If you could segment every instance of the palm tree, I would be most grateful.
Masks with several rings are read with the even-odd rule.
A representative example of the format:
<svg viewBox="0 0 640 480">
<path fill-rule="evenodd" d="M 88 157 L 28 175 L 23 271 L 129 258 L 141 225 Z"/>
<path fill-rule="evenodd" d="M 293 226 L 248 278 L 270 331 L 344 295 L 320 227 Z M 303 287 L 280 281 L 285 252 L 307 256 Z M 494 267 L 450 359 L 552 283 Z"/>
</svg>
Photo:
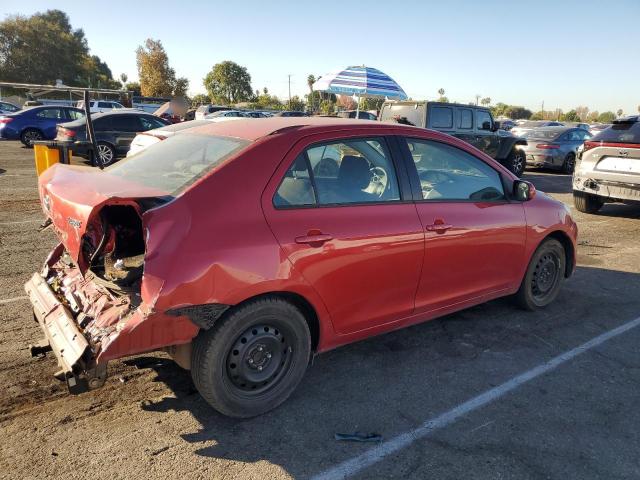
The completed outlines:
<svg viewBox="0 0 640 480">
<path fill-rule="evenodd" d="M 490 97 L 486 97 L 481 100 L 482 105 L 487 106 L 491 103 L 491 99 Z"/>
<path fill-rule="evenodd" d="M 481 97 L 481 95 L 480 94 L 476 94 L 475 96 L 476 100 L 476 106 L 479 105 L 479 101 Z"/>
<path fill-rule="evenodd" d="M 618 109 L 617 112 L 616 111 L 618 117 L 621 117 L 623 115 L 623 111 L 622 109 Z"/>
<path fill-rule="evenodd" d="M 311 109 L 312 113 L 314 111 L 313 98 L 313 85 L 316 81 L 315 75 L 311 74 L 307 76 L 307 82 L 310 92 L 310 97 L 309 95 Z"/>
<path fill-rule="evenodd" d="M 438 91 L 438 95 L 439 93 L 440 97 L 443 97 L 445 94 L 445 90 L 442 88 L 441 87 Z"/>
</svg>

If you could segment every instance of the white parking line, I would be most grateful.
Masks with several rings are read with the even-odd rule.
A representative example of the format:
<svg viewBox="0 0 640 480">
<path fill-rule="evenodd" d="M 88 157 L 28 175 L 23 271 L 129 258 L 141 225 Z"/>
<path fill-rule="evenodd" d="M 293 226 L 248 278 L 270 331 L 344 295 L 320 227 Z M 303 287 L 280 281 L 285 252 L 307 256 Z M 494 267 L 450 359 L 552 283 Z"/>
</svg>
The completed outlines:
<svg viewBox="0 0 640 480">
<path fill-rule="evenodd" d="M 29 298 L 28 296 L 18 296 L 20 297 L 16 297 L 5 299 L 0 299 L 0 304 L 6 304 L 19 301 L 25 300 Z"/>
<path fill-rule="evenodd" d="M 414 429 L 401 434 L 349 460 L 343 462 L 313 477 L 312 480 L 325 480 L 342 479 L 353 475 L 366 468 L 379 462 L 389 455 L 409 446 L 413 443 L 452 423 L 462 416 L 478 409 L 496 400 L 520 386 L 546 373 L 571 360 L 579 355 L 604 343 L 640 325 L 640 317 L 602 334 L 575 348 L 559 355 L 546 362 L 511 379 L 506 382 L 483 393 L 426 422 Z"/>
</svg>

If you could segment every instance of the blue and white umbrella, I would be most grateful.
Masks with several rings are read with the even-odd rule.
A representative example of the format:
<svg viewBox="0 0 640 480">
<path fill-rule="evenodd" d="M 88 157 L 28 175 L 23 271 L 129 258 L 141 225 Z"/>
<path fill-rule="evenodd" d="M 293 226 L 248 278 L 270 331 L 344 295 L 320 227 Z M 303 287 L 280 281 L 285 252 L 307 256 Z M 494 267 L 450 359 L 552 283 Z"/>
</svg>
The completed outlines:
<svg viewBox="0 0 640 480">
<path fill-rule="evenodd" d="M 403 100 L 408 98 L 404 91 L 391 77 L 379 70 L 374 68 L 362 66 L 352 66 L 335 73 L 326 74 L 313 84 L 314 91 L 322 91 L 334 94 L 356 96 L 358 97 L 358 112 L 359 110 L 359 101 L 360 97 L 382 97 Z"/>
</svg>

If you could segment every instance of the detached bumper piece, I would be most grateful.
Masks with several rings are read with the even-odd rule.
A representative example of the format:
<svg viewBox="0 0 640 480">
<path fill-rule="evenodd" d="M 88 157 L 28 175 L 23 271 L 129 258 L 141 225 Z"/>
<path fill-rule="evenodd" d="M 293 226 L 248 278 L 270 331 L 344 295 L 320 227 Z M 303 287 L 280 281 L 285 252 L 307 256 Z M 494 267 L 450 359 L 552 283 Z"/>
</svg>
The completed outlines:
<svg viewBox="0 0 640 480">
<path fill-rule="evenodd" d="M 30 299 L 34 310 L 34 314 L 45 335 L 45 341 L 30 347 L 32 355 L 36 356 L 44 354 L 50 350 L 54 352 L 61 369 L 55 376 L 66 381 L 70 393 L 77 394 L 102 386 L 106 379 L 106 364 L 100 365 L 96 364 L 91 346 L 79 328 L 70 312 L 58 299 L 44 278 L 36 272 L 25 285 L 25 290 Z"/>
</svg>

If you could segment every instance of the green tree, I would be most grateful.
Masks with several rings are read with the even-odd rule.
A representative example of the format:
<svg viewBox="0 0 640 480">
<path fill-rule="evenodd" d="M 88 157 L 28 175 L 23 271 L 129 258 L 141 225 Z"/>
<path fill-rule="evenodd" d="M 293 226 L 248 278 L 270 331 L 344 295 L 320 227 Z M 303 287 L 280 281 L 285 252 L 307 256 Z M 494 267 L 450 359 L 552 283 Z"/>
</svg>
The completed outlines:
<svg viewBox="0 0 640 480">
<path fill-rule="evenodd" d="M 173 90 L 172 95 L 175 97 L 182 97 L 186 98 L 189 86 L 189 81 L 186 77 L 181 77 L 176 79 Z"/>
<path fill-rule="evenodd" d="M 308 75 L 307 80 L 307 84 L 309 88 L 310 93 L 307 97 L 310 103 L 309 106 L 311 111 L 314 111 L 314 104 L 310 102 L 312 102 L 314 98 L 313 95 L 314 89 L 313 91 L 313 86 L 316 81 L 316 80 L 315 76 L 311 74 L 312 75 Z"/>
<path fill-rule="evenodd" d="M 368 110 L 366 111 L 372 110 L 379 111 L 381 107 L 385 100 L 384 98 L 365 97 L 361 99 L 360 108 L 362 110 Z"/>
<path fill-rule="evenodd" d="M 144 46 L 139 46 L 136 50 L 136 55 L 138 74 L 140 80 L 141 92 L 143 96 L 160 97 L 167 97 L 172 95 L 175 87 L 176 82 L 175 71 L 169 65 L 168 56 L 160 40 L 156 40 L 149 38 L 145 42 Z"/>
<path fill-rule="evenodd" d="M 191 100 L 192 106 L 196 107 L 204 104 L 208 104 L 212 101 L 208 95 L 201 93 L 194 95 Z"/>
<path fill-rule="evenodd" d="M 224 61 L 213 66 L 212 70 L 207 74 L 203 81 L 205 87 L 211 98 L 216 101 L 227 105 L 250 100 L 252 96 L 251 77 L 246 68 L 239 65 L 231 61 Z M 265 87 L 265 95 L 268 94 Z"/>
<path fill-rule="evenodd" d="M 299 111 L 304 111 L 305 109 L 306 104 L 304 100 L 300 99 L 300 97 L 296 95 L 291 98 L 291 99 L 289 103 L 289 108 L 290 110 Z"/>
<path fill-rule="evenodd" d="M 608 111 L 601 113 L 598 117 L 598 122 L 603 123 L 611 123 L 616 119 L 616 115 L 613 113 L 615 112 Z"/>
<path fill-rule="evenodd" d="M 593 123 L 598 121 L 599 113 L 598 111 L 591 111 L 587 116 L 586 121 Z"/>
<path fill-rule="evenodd" d="M 320 104 L 320 110 L 323 114 L 328 115 L 332 115 L 335 111 L 335 102 L 331 100 L 323 100 Z"/>
<path fill-rule="evenodd" d="M 105 63 L 96 56 L 89 56 L 89 47 L 82 29 L 73 29 L 66 13 L 59 10 L 50 10 L 29 16 L 14 15 L 6 17 L 0 24 L 0 73 L 3 81 L 45 84 L 54 84 L 58 78 L 68 85 L 88 86 L 90 82 L 94 86 L 99 83 L 102 88 L 110 88 L 118 84 L 111 78 L 111 72 Z"/>
<path fill-rule="evenodd" d="M 510 118 L 515 120 L 520 119 L 529 119 L 533 113 L 531 111 L 521 106 L 517 106 L 509 105 L 504 111 L 504 115 Z"/>
<path fill-rule="evenodd" d="M 581 119 L 579 115 L 575 109 L 572 109 L 562 116 L 562 120 L 570 122 L 577 122 L 581 121 Z"/>
<path fill-rule="evenodd" d="M 130 91 L 133 92 L 133 95 L 140 96 L 141 94 L 141 90 L 140 83 L 138 82 L 130 82 L 125 84 L 125 89 Z"/>
<path fill-rule="evenodd" d="M 491 103 L 491 98 L 489 97 L 485 97 L 481 99 L 481 104 L 486 107 Z"/>
</svg>

